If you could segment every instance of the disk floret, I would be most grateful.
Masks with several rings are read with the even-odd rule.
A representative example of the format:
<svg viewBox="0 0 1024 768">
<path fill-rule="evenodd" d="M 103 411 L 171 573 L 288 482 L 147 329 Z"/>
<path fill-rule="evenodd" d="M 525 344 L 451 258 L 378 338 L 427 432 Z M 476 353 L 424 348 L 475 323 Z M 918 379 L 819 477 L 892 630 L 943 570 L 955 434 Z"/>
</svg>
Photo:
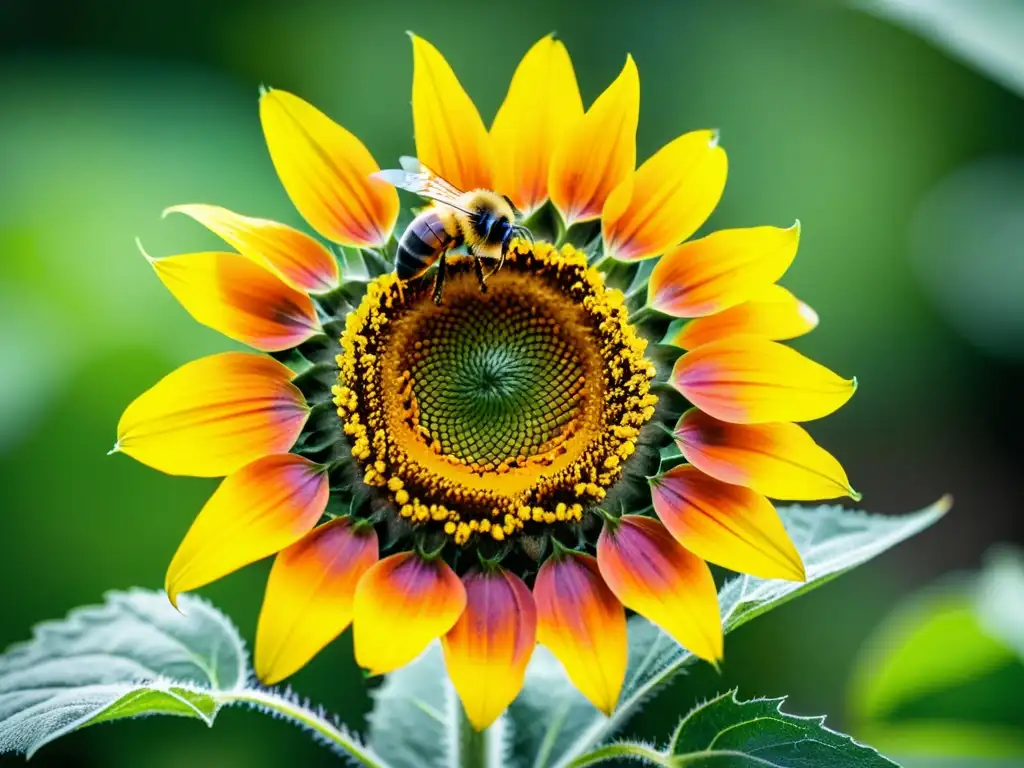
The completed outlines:
<svg viewBox="0 0 1024 768">
<path fill-rule="evenodd" d="M 434 526 L 462 545 L 481 533 L 500 542 L 519 532 L 536 533 L 541 526 L 577 524 L 622 476 L 624 465 L 634 453 L 641 428 L 653 417 L 657 398 L 649 390 L 656 371 L 644 355 L 647 342 L 630 326 L 622 292 L 606 289 L 600 272 L 587 266 L 585 255 L 577 249 L 516 241 L 504 269 L 493 276 L 482 294 L 468 263 L 451 264 L 442 307 L 434 306 L 427 280 L 403 285 L 390 273 L 371 282 L 361 305 L 347 316 L 334 399 L 351 452 L 366 485 L 416 528 Z"/>
</svg>

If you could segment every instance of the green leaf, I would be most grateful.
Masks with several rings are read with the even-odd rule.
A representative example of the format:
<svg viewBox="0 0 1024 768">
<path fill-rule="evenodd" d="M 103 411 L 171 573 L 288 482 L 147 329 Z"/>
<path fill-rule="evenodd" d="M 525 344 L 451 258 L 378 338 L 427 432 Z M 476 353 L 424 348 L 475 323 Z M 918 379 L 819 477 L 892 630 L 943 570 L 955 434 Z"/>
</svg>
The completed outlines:
<svg viewBox="0 0 1024 768">
<path fill-rule="evenodd" d="M 173 609 L 163 594 L 136 590 L 108 593 L 105 605 L 76 609 L 63 621 L 39 624 L 31 641 L 9 649 L 0 659 L 0 752 L 20 752 L 30 755 L 53 739 L 94 723 L 153 714 L 164 714 L 193 717 L 211 724 L 220 706 L 210 693 L 240 689 L 246 678 L 246 653 L 237 631 L 221 614 L 200 599 L 184 595 L 180 604 L 184 616 Z"/>
<path fill-rule="evenodd" d="M 476 733 L 468 725 L 460 703 L 447 675 L 440 646 L 436 642 L 414 662 L 387 675 L 378 689 L 373 693 L 374 707 L 369 717 L 370 729 L 370 746 L 393 768 L 423 768 L 427 766 L 471 766 L 475 768 L 500 767 L 508 765 L 510 759 L 506 715 L 501 717 L 483 733 Z"/>
<path fill-rule="evenodd" d="M 443 765 L 448 754 L 452 751 L 455 737 L 450 721 L 453 704 L 445 683 L 447 679 L 440 648 L 435 645 L 415 661 L 384 677 L 382 684 L 373 692 L 374 706 L 368 718 L 370 727 L 370 742 L 374 749 L 395 768 L 418 765 Z"/>
<path fill-rule="evenodd" d="M 847 510 L 837 506 L 810 508 L 794 506 L 779 508 L 779 514 L 804 561 L 808 579 L 804 583 L 739 576 L 726 583 L 718 593 L 724 628 L 727 632 L 869 560 L 936 522 L 949 509 L 950 501 L 945 498 L 927 508 L 904 516 L 885 516 Z M 696 658 L 644 619 L 634 618 L 629 622 L 630 654 L 627 676 L 618 707 L 609 719 L 595 712 L 581 697 L 550 696 L 552 671 L 535 677 L 533 662 L 527 674 L 526 690 L 509 711 L 518 740 L 532 737 L 534 748 L 544 758 L 533 763 L 533 768 L 552 766 L 563 768 L 595 746 L 602 743 L 635 714 L 639 707 Z M 539 743 L 536 722 L 547 725 Z M 545 754 L 542 744 L 551 745 Z"/>
<path fill-rule="evenodd" d="M 782 712 L 781 706 L 785 699 L 757 699 L 741 702 L 734 690 L 695 707 L 678 725 L 665 752 L 673 757 L 671 764 L 677 766 L 727 766 L 731 768 L 769 766 L 828 766 L 832 768 L 889 768 L 896 765 L 873 749 L 824 726 L 825 717 L 801 717 Z"/>
<path fill-rule="evenodd" d="M 726 631 L 731 631 L 755 617 L 823 584 L 881 554 L 895 545 L 931 526 L 949 510 L 952 502 L 948 496 L 926 508 L 903 516 L 880 515 L 848 510 L 838 506 L 821 506 L 815 509 L 796 506 L 785 507 L 778 510 L 788 532 L 804 561 L 807 579 L 804 583 L 779 580 L 767 580 L 744 576 L 733 579 L 720 590 L 719 601 Z"/>
<path fill-rule="evenodd" d="M 903 755 L 1024 757 L 1024 712 L 1020 707 L 1020 693 L 1024 688 L 1024 646 L 1021 634 L 1024 618 L 1024 555 L 1002 548 L 991 555 L 983 573 L 946 580 L 903 602 L 864 645 L 852 677 L 849 709 L 859 732 L 891 753 Z"/>
<path fill-rule="evenodd" d="M 949 0 L 860 0 L 854 4 L 907 28 L 974 67 L 1011 90 L 1024 96 L 1024 47 L 1020 44 L 1024 37 L 1024 6 L 1017 0 L 986 0 L 982 2 L 957 2 Z"/>
<path fill-rule="evenodd" d="M 293 696 L 247 686 L 250 674 L 244 645 L 236 629 L 226 617 L 200 598 L 183 594 L 179 599 L 180 613 L 171 606 L 165 594 L 136 588 L 126 592 L 108 592 L 105 604 L 74 609 L 65 619 L 37 625 L 32 640 L 12 647 L 0 657 L 0 753 L 19 752 L 30 756 L 52 740 L 90 725 L 121 719 L 161 714 L 196 718 L 211 726 L 221 706 L 242 704 L 268 714 L 282 716 L 312 732 L 337 752 L 368 768 L 383 768 L 385 764 L 343 728 L 297 702 Z"/>
<path fill-rule="evenodd" d="M 827 766 L 831 768 L 891 768 L 897 764 L 882 756 L 877 751 L 825 726 L 825 717 L 800 717 L 781 711 L 784 698 L 742 701 L 731 691 L 698 705 L 680 721 L 664 751 L 642 743 L 623 742 L 600 747 L 579 757 L 571 763 L 572 768 L 578 768 L 626 758 L 652 765 L 680 768 L 789 768 Z"/>
</svg>

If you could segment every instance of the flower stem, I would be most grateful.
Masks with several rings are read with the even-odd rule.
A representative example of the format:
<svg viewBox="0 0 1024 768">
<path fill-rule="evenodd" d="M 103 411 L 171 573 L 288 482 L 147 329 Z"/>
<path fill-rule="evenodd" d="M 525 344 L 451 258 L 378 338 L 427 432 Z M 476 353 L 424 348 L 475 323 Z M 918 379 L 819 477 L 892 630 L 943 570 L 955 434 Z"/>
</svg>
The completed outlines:
<svg viewBox="0 0 1024 768">
<path fill-rule="evenodd" d="M 270 691 L 246 688 L 240 690 L 220 691 L 216 693 L 217 702 L 223 705 L 246 704 L 258 709 L 275 713 L 311 730 L 339 752 L 344 754 L 366 768 L 386 768 L 386 763 L 356 738 L 335 726 L 321 715 L 285 697 Z"/>
<path fill-rule="evenodd" d="M 605 746 L 579 757 L 570 764 L 572 768 L 581 768 L 622 758 L 626 758 L 660 766 L 667 766 L 675 764 L 663 754 L 642 744 L 620 743 Z"/>
<path fill-rule="evenodd" d="M 461 705 L 458 709 L 459 746 L 458 761 L 459 768 L 488 768 L 488 743 L 489 731 L 476 731 L 467 719 Z"/>
</svg>

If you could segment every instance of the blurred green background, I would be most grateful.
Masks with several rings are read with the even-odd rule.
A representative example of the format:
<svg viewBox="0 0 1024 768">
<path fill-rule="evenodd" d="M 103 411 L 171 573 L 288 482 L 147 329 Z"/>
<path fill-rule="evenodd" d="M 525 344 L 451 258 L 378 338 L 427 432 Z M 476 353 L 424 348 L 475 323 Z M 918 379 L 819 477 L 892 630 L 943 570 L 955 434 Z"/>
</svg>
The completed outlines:
<svg viewBox="0 0 1024 768">
<path fill-rule="evenodd" d="M 214 483 L 162 476 L 123 456 L 106 457 L 124 405 L 178 364 L 232 344 L 193 322 L 167 293 L 133 245 L 137 235 L 155 256 L 207 247 L 215 241 L 184 218 L 160 221 L 164 206 L 205 201 L 299 225 L 265 151 L 256 112 L 260 82 L 299 93 L 362 138 L 383 166 L 413 150 L 410 108 L 411 52 L 404 30 L 412 29 L 442 49 L 489 123 L 520 57 L 536 39 L 554 29 L 569 48 L 587 104 L 616 74 L 630 51 L 643 79 L 639 158 L 688 129 L 718 127 L 730 158 L 730 183 L 709 227 L 803 223 L 801 254 L 783 282 L 821 313 L 821 327 L 796 345 L 843 375 L 858 375 L 861 388 L 847 408 L 810 429 L 845 465 L 866 509 L 887 513 L 916 509 L 951 491 L 957 506 L 938 526 L 871 565 L 730 635 L 723 678 L 706 669 L 681 680 L 644 714 L 639 733 L 661 733 L 694 698 L 737 684 L 744 696 L 790 694 L 789 711 L 829 715 L 833 727 L 855 729 L 845 705 L 853 660 L 874 628 L 902 596 L 950 571 L 976 568 L 992 542 L 1024 540 L 1021 476 L 1024 433 L 1024 102 L 1017 94 L 890 21 L 838 4 L 811 2 L 554 2 L 523 0 L 512 5 L 325 0 L 190 0 L 126 3 L 113 0 L 5 0 L 0 6 L 0 518 L 1 645 L 26 638 L 32 624 L 97 600 L 106 589 L 161 585 L 166 564 Z M 244 711 L 225 711 L 212 731 L 192 721 L 148 720 L 86 730 L 43 749 L 35 765 L 131 766 L 331 764 L 335 758 L 291 726 Z M 360 728 L 370 701 L 346 635 L 294 678 L 293 687 Z M 261 562 L 202 591 L 252 638 L 268 564 Z"/>
</svg>

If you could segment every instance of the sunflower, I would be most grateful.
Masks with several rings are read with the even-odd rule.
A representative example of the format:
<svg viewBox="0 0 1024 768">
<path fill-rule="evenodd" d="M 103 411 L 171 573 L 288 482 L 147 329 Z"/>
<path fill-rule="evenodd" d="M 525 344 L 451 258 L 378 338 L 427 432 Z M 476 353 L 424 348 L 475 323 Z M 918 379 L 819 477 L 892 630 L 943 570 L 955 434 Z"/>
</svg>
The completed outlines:
<svg viewBox="0 0 1024 768">
<path fill-rule="evenodd" d="M 324 241 L 279 223 L 197 203 L 170 208 L 208 227 L 234 249 L 149 259 L 159 278 L 195 319 L 265 354 L 227 352 L 186 363 L 130 404 L 119 423 L 115 449 L 165 473 L 225 478 L 196 518 L 170 563 L 165 586 L 171 601 L 261 558 L 275 556 L 257 629 L 254 667 L 267 685 L 291 675 L 352 624 L 356 662 L 375 675 L 395 671 L 440 638 L 449 675 L 474 728 L 486 728 L 517 695 L 536 642 L 547 645 L 581 693 L 606 714 L 615 707 L 627 667 L 626 609 L 646 617 L 699 657 L 717 664 L 724 646 L 711 564 L 765 578 L 804 579 L 804 568 L 769 499 L 807 500 L 856 495 L 839 463 L 796 424 L 826 416 L 848 401 L 856 386 L 780 343 L 815 328 L 816 314 L 777 283 L 796 255 L 800 226 L 731 229 L 690 240 L 718 203 L 726 180 L 726 156 L 714 131 L 687 132 L 635 168 L 640 78 L 631 57 L 613 83 L 585 111 L 564 44 L 547 36 L 526 53 L 489 131 L 441 53 L 414 35 L 413 111 L 417 157 L 460 190 L 487 188 L 509 195 L 537 241 L 515 240 L 505 264 L 480 291 L 469 258 L 453 258 L 441 307 L 433 304 L 429 278 L 400 283 L 392 268 L 400 204 L 396 190 L 372 176 L 380 167 L 359 140 L 301 98 L 277 89 L 260 93 L 260 117 L 274 167 L 296 208 Z"/>
</svg>

